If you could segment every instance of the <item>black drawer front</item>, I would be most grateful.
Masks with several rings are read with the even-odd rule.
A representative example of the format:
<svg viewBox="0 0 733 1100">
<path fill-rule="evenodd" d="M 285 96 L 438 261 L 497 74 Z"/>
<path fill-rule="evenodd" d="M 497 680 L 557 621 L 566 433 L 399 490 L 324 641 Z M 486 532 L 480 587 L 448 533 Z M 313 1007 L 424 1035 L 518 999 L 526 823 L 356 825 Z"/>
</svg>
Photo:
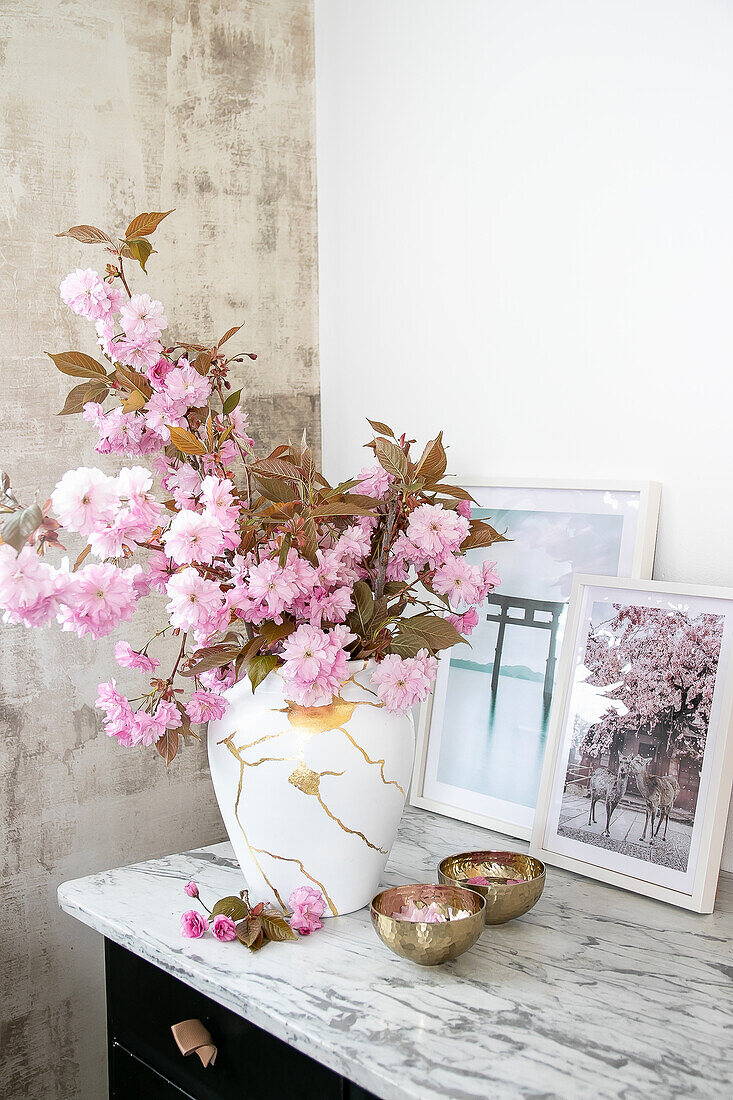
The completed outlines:
<svg viewBox="0 0 733 1100">
<path fill-rule="evenodd" d="M 157 1073 L 116 1043 L 112 1043 L 109 1052 L 109 1100 L 179 1100 L 186 1100 L 190 1095 L 165 1080 Z"/>
<path fill-rule="evenodd" d="M 115 1042 L 188 1095 L 200 1100 L 243 1100 L 284 1095 L 293 1100 L 369 1100 L 369 1094 L 345 1081 L 342 1077 L 151 964 L 106 939 L 108 1035 L 111 1068 L 120 1055 L 113 1052 Z M 205 1069 L 195 1053 L 184 1058 L 173 1040 L 171 1025 L 191 1017 L 202 1020 L 218 1049 L 216 1064 Z M 168 1095 L 162 1090 L 148 1095 L 164 1098 Z M 137 1094 L 127 1091 L 125 1100 Z"/>
</svg>

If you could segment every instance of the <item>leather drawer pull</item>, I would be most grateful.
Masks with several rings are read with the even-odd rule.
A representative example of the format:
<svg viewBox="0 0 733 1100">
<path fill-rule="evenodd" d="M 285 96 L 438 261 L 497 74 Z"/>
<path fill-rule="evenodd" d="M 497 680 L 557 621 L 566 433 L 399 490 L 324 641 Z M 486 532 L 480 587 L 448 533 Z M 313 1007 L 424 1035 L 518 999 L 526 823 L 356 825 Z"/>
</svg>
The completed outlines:
<svg viewBox="0 0 733 1100">
<path fill-rule="evenodd" d="M 199 1057 L 204 1068 L 214 1064 L 217 1056 L 217 1047 L 213 1043 L 211 1035 L 201 1021 L 197 1019 L 190 1019 L 171 1026 L 172 1034 L 179 1049 L 183 1055 L 187 1056 L 195 1052 Z"/>
</svg>

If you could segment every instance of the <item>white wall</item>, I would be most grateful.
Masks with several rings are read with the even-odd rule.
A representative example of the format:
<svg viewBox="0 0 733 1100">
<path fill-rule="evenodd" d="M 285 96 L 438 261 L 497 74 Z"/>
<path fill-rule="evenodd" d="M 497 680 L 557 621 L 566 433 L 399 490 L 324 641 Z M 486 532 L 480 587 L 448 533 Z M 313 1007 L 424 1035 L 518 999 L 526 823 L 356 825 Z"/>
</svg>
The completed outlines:
<svg viewBox="0 0 733 1100">
<path fill-rule="evenodd" d="M 422 438 L 444 427 L 452 469 L 501 476 L 656 478 L 664 484 L 656 572 L 658 578 L 733 586 L 733 511 L 731 507 L 731 366 L 733 334 L 733 3 L 722 0 L 316 0 L 316 38 L 322 398 L 326 471 L 340 477 L 365 458 L 365 414 Z M 730 826 L 725 865 L 733 869 L 733 830 Z"/>
</svg>

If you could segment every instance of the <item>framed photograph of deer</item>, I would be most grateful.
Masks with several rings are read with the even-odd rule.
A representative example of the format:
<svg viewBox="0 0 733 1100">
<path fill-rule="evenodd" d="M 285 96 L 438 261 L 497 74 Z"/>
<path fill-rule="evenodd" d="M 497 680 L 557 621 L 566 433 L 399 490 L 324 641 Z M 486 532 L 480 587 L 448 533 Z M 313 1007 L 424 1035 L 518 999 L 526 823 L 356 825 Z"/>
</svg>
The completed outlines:
<svg viewBox="0 0 733 1100">
<path fill-rule="evenodd" d="M 509 540 L 469 552 L 474 564 L 494 558 L 501 582 L 478 609 L 470 643 L 441 660 L 433 694 L 421 711 L 411 802 L 415 805 L 529 840 L 547 737 L 550 708 L 573 575 L 577 572 L 616 576 L 651 577 L 661 488 L 655 483 L 502 480 L 492 483 L 480 478 L 463 478 L 474 499 L 472 515 L 486 519 Z"/>
<path fill-rule="evenodd" d="M 548 862 L 700 913 L 713 910 L 733 775 L 733 661 L 733 590 L 579 575 L 574 579 L 530 852 Z"/>
</svg>

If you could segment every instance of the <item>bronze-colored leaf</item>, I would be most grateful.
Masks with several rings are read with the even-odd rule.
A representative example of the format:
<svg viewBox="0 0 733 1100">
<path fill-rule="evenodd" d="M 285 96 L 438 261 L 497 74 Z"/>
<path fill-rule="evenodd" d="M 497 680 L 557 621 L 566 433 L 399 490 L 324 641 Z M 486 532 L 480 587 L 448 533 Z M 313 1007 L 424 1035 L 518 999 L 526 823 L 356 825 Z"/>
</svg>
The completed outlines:
<svg viewBox="0 0 733 1100">
<path fill-rule="evenodd" d="M 126 240 L 121 249 L 121 255 L 134 259 L 139 263 L 143 271 L 146 273 L 146 264 L 151 254 L 156 251 L 145 237 L 140 238 Z"/>
<path fill-rule="evenodd" d="M 239 325 L 229 329 L 218 341 L 217 347 L 220 347 L 239 331 L 244 325 Z"/>
<path fill-rule="evenodd" d="M 408 471 L 408 458 L 398 445 L 382 437 L 378 437 L 375 444 L 375 453 L 380 464 L 386 471 L 402 481 L 406 478 Z"/>
<path fill-rule="evenodd" d="M 91 552 L 91 544 L 87 544 L 83 550 L 79 554 L 74 564 L 72 572 L 76 572 Z"/>
<path fill-rule="evenodd" d="M 416 466 L 416 474 L 423 477 L 429 482 L 437 481 L 444 475 L 447 465 L 447 457 L 442 442 L 442 430 L 435 439 L 428 442 L 425 447 L 422 455 Z"/>
<path fill-rule="evenodd" d="M 277 666 L 279 662 L 277 657 L 273 655 L 263 654 L 258 654 L 250 659 L 247 665 L 247 673 L 252 685 L 253 693 L 259 685 Z"/>
<path fill-rule="evenodd" d="M 67 395 L 64 406 L 58 415 L 66 415 L 79 413 L 83 411 L 84 405 L 88 402 L 102 402 L 107 396 L 109 391 L 106 383 L 95 379 L 81 384 L 72 388 Z"/>
<path fill-rule="evenodd" d="M 299 498 L 298 495 L 291 484 L 289 482 L 272 478 L 267 478 L 255 475 L 255 481 L 261 492 L 266 499 L 275 503 L 289 503 Z"/>
<path fill-rule="evenodd" d="M 211 353 L 207 349 L 199 353 L 193 363 L 193 365 L 197 372 L 203 376 L 207 375 L 211 365 Z"/>
<path fill-rule="evenodd" d="M 167 217 L 174 209 L 164 212 L 148 212 L 137 215 L 130 223 L 127 228 L 125 235 L 127 239 L 143 237 L 147 236 L 155 230 L 163 219 Z"/>
<path fill-rule="evenodd" d="M 303 471 L 299 468 L 291 463 L 278 458 L 274 459 L 269 458 L 253 463 L 251 468 L 255 474 L 276 478 L 298 482 L 302 482 L 304 478 Z"/>
<path fill-rule="evenodd" d="M 174 426 L 169 426 L 172 441 L 177 448 L 185 454 L 196 455 L 203 455 L 207 453 L 204 444 L 192 433 L 186 429 Z"/>
<path fill-rule="evenodd" d="M 178 729 L 167 729 L 159 739 L 155 743 L 156 750 L 163 759 L 168 767 L 178 753 L 179 743 L 179 734 Z"/>
<path fill-rule="evenodd" d="M 2 542 L 11 546 L 19 553 L 30 536 L 43 522 L 44 517 L 41 509 L 36 503 L 26 508 L 13 512 L 5 521 L 0 528 L 0 538 Z"/>
<path fill-rule="evenodd" d="M 84 244 L 106 244 L 114 247 L 114 243 L 106 233 L 96 227 L 85 225 L 72 226 L 69 230 L 55 235 L 58 237 L 70 237 Z"/>
<path fill-rule="evenodd" d="M 46 353 L 62 373 L 73 377 L 90 378 L 106 378 L 106 373 L 104 366 L 94 359 L 84 353 L 73 351 L 68 351 L 61 353 Z"/>
<path fill-rule="evenodd" d="M 470 532 L 466 537 L 461 544 L 461 550 L 465 552 L 470 549 L 490 546 L 497 542 L 504 542 L 509 540 L 484 521 L 478 520 L 472 520 Z"/>
<path fill-rule="evenodd" d="M 268 645 L 272 645 L 290 635 L 296 629 L 297 625 L 293 619 L 285 618 L 283 622 L 279 624 L 272 621 L 265 621 L 260 624 L 258 628 L 262 637 Z"/>
<path fill-rule="evenodd" d="M 143 375 L 139 372 L 128 366 L 117 366 L 115 369 L 115 377 L 128 391 L 137 390 L 147 399 L 152 395 L 152 388 Z"/>
<path fill-rule="evenodd" d="M 389 436 L 394 438 L 394 433 L 390 427 L 385 423 L 367 418 L 367 421 L 376 432 L 383 435 Z"/>
<path fill-rule="evenodd" d="M 347 499 L 343 501 L 335 501 L 322 504 L 317 506 L 313 513 L 315 518 L 323 518 L 333 516 L 343 516 L 374 515 L 373 509 L 361 505 L 357 503 L 353 503 Z"/>
<path fill-rule="evenodd" d="M 430 491 L 440 493 L 445 496 L 455 499 L 472 501 L 473 503 L 477 503 L 472 495 L 464 488 L 445 483 L 431 484 Z"/>
<path fill-rule="evenodd" d="M 249 915 L 249 908 L 242 898 L 235 896 L 226 896 L 215 903 L 211 911 L 212 916 L 224 915 L 235 921 L 245 920 Z"/>
<path fill-rule="evenodd" d="M 282 911 L 272 907 L 265 907 L 259 915 L 263 932 L 268 940 L 280 942 L 297 940 L 297 935 L 291 928 Z"/>
<path fill-rule="evenodd" d="M 183 676 L 190 677 L 196 676 L 203 672 L 223 666 L 235 660 L 239 655 L 242 646 L 238 643 L 220 643 L 195 651 L 195 663 L 179 674 Z"/>
<path fill-rule="evenodd" d="M 137 411 L 143 408 L 146 402 L 146 398 L 139 390 L 135 389 L 128 396 L 122 406 L 123 413 L 129 413 Z"/>
</svg>

